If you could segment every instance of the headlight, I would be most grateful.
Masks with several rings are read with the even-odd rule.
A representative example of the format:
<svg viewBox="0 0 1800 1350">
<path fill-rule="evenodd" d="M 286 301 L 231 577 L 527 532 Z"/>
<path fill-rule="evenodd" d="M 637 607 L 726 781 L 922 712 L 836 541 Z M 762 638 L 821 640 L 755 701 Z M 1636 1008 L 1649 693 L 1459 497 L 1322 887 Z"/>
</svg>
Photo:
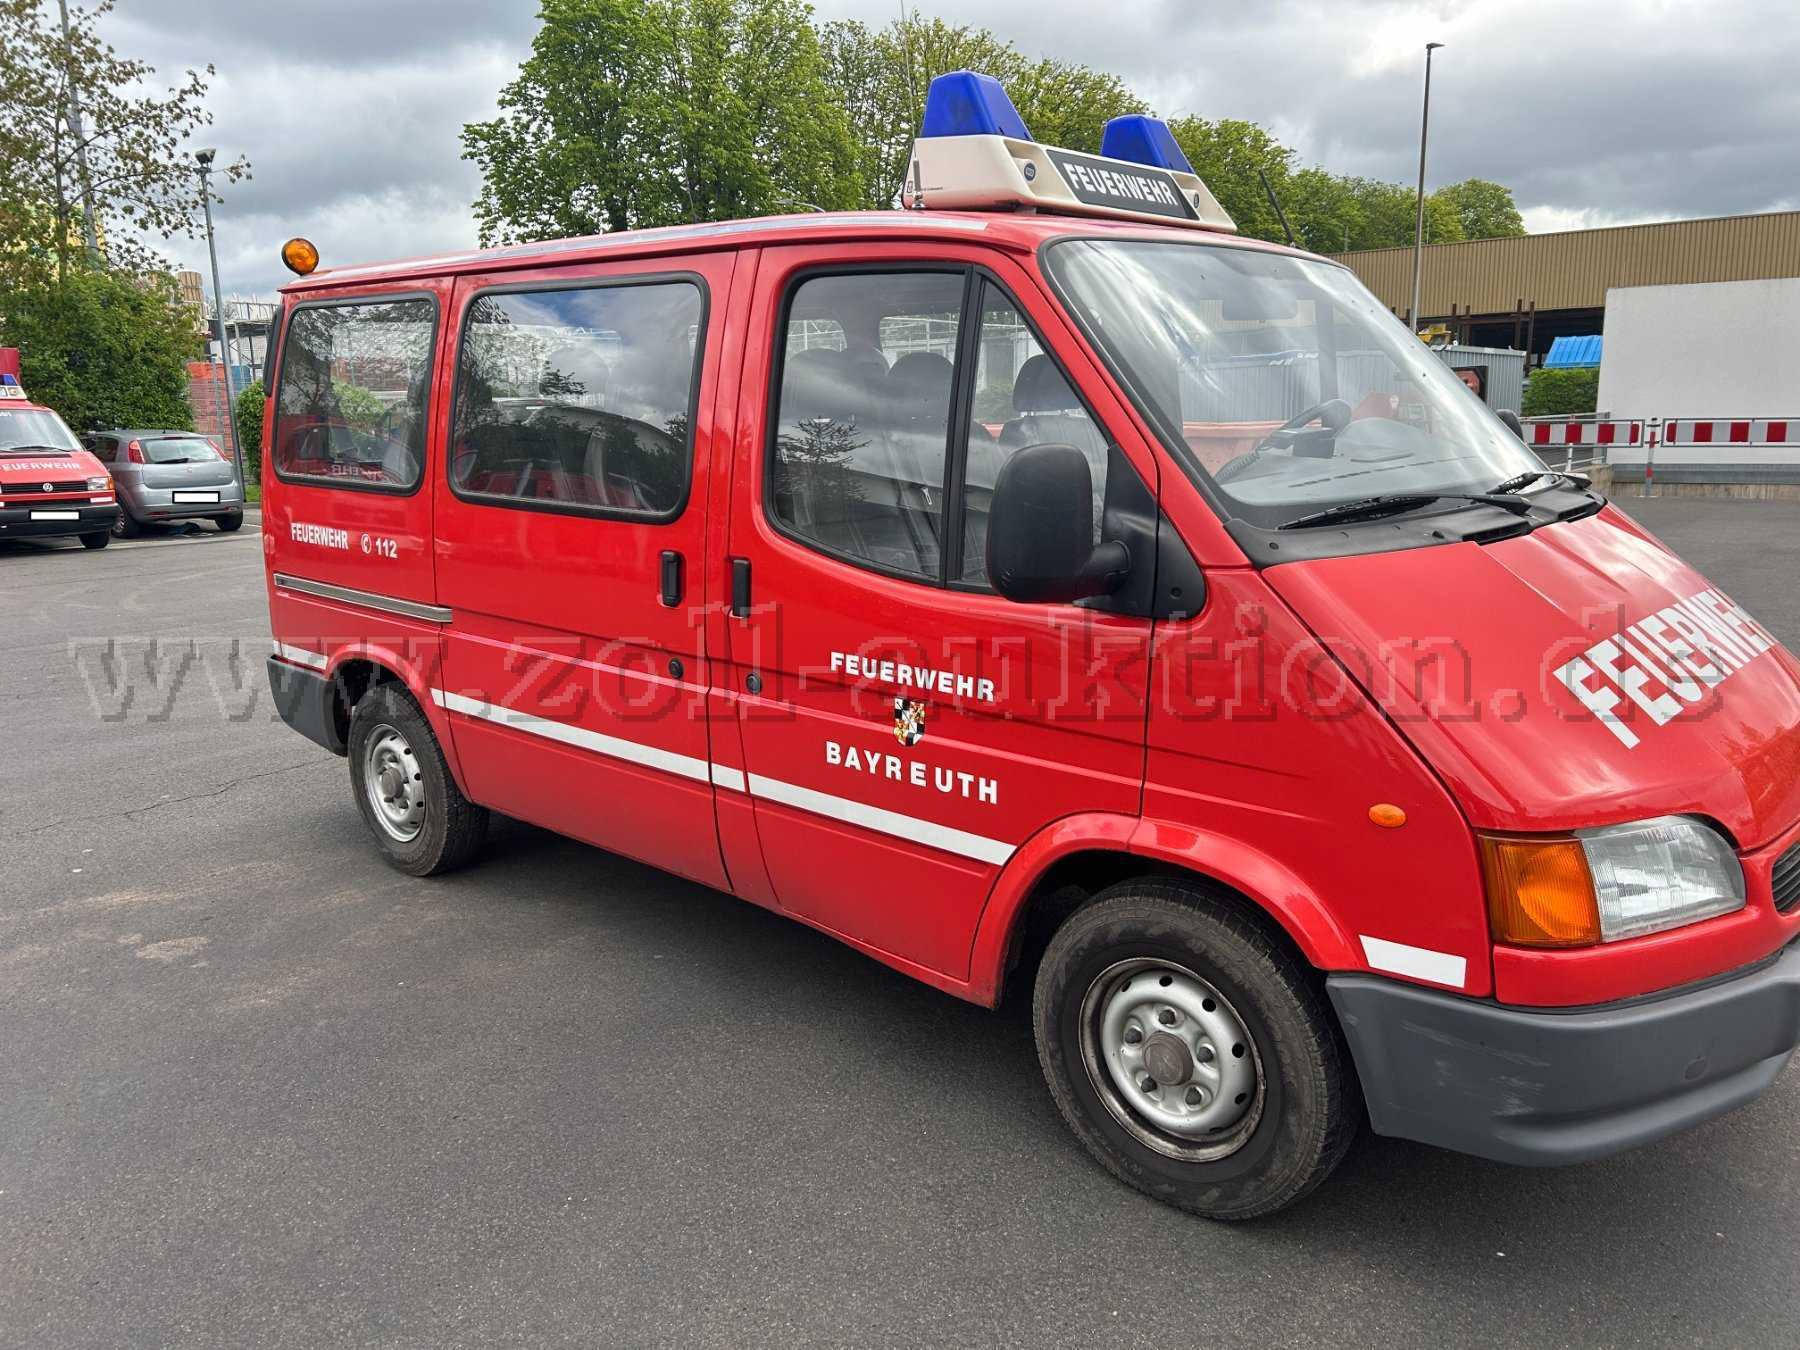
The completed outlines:
<svg viewBox="0 0 1800 1350">
<path fill-rule="evenodd" d="M 109 476 L 102 475 L 97 477 L 89 477 L 86 481 L 87 490 L 96 492 L 110 490 L 112 484 Z"/>
<path fill-rule="evenodd" d="M 1667 816 L 1623 825 L 1581 830 L 1559 837 L 1481 836 L 1480 841 L 1492 933 L 1497 942 L 1534 947 L 1571 947 L 1618 940 L 1672 928 L 1744 908 L 1746 892 L 1742 869 L 1728 841 L 1708 825 L 1689 817 Z"/>
</svg>

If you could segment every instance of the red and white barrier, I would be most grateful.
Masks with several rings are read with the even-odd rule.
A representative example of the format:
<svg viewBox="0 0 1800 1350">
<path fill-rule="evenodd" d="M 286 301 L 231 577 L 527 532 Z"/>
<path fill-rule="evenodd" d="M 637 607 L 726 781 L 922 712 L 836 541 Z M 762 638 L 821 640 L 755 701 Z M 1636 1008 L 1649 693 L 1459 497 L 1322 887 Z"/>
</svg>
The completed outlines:
<svg viewBox="0 0 1800 1350">
<path fill-rule="evenodd" d="M 1800 416 L 1790 419 L 1671 419 L 1664 421 L 1662 441 L 1665 446 L 1728 445 L 1800 446 Z"/>
<path fill-rule="evenodd" d="M 1527 443 L 1534 447 L 1555 448 L 1567 446 L 1592 447 L 1641 444 L 1644 437 L 1644 421 L 1636 419 L 1590 419 L 1532 419 L 1524 423 Z"/>
</svg>

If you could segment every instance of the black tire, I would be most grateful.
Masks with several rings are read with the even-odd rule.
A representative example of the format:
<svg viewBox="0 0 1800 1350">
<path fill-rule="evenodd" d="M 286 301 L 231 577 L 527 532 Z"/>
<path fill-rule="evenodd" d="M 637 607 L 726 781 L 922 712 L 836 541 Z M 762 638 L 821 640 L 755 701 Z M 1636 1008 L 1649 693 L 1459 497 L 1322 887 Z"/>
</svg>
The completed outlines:
<svg viewBox="0 0 1800 1350">
<path fill-rule="evenodd" d="M 80 535 L 81 544 L 89 550 L 105 549 L 111 542 L 111 536 L 108 531 Z"/>
<path fill-rule="evenodd" d="M 1220 1220 L 1244 1220 L 1272 1213 L 1301 1199 L 1334 1170 L 1355 1138 L 1363 1115 L 1359 1088 L 1348 1052 L 1315 971 L 1226 900 L 1198 886 L 1159 878 L 1116 885 L 1070 916 L 1053 936 L 1038 970 L 1032 1016 L 1040 1061 L 1056 1104 L 1080 1141 L 1115 1176 L 1156 1199 L 1196 1214 Z M 1090 990 L 1126 989 L 1137 960 L 1191 974 L 1216 991 L 1250 1036 L 1251 1063 L 1261 1069 L 1254 1102 L 1217 1145 L 1177 1139 L 1134 1110 L 1101 1061 L 1100 1038 L 1089 997 Z M 1229 1148 L 1222 1156 L 1172 1157 L 1169 1150 L 1206 1154 Z M 1091 1027 L 1084 1047 L 1083 1020 Z"/>
<path fill-rule="evenodd" d="M 431 727 L 417 704 L 400 684 L 384 683 L 369 688 L 352 711 L 347 747 L 352 789 L 357 806 L 386 861 L 400 871 L 415 876 L 437 875 L 463 866 L 480 850 L 486 835 L 489 812 L 465 799 L 449 770 Z M 423 799 L 423 816 L 412 838 L 400 838 L 383 821 L 371 799 L 366 770 L 370 740 L 388 730 L 398 733 L 411 752 L 409 764 Z"/>
<path fill-rule="evenodd" d="M 142 525 L 121 502 L 117 516 L 111 527 L 111 533 L 118 538 L 129 539 L 139 537 L 143 531 Z"/>
<path fill-rule="evenodd" d="M 234 511 L 213 518 L 214 524 L 220 532 L 234 532 L 240 529 L 244 520 L 243 511 Z"/>
</svg>

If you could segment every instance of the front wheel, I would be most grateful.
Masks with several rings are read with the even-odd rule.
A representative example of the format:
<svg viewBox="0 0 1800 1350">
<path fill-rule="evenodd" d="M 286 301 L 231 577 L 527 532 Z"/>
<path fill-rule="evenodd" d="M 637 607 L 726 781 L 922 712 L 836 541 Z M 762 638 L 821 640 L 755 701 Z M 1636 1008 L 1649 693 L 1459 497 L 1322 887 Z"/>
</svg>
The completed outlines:
<svg viewBox="0 0 1800 1350">
<path fill-rule="evenodd" d="M 358 807 L 385 860 L 398 870 L 418 877 L 451 871 L 470 860 L 484 842 L 489 813 L 463 796 L 448 768 L 434 733 L 420 708 L 401 686 L 386 682 L 368 689 L 352 712 L 347 749 L 352 787 Z"/>
<path fill-rule="evenodd" d="M 107 547 L 111 540 L 111 532 L 99 532 L 80 535 L 81 542 L 86 549 L 94 550 L 103 549 Z"/>
<path fill-rule="evenodd" d="M 1276 1211 L 1302 1198 L 1332 1172 L 1353 1140 L 1361 1113 L 1357 1083 L 1342 1039 L 1312 970 L 1220 898 L 1196 886 L 1148 879 L 1113 887 L 1067 919 L 1049 944 L 1037 976 L 1033 1011 L 1037 1049 L 1049 1087 L 1067 1123 L 1097 1160 L 1125 1182 L 1178 1208 L 1216 1219 L 1248 1219 Z"/>
</svg>

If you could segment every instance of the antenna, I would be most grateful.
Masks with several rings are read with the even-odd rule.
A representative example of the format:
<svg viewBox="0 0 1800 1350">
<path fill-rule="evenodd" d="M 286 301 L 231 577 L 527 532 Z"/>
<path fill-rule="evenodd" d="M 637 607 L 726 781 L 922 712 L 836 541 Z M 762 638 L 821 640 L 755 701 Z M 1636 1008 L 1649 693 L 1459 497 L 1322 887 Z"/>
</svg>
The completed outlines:
<svg viewBox="0 0 1800 1350">
<path fill-rule="evenodd" d="M 1283 229 L 1287 244 L 1291 247 L 1297 243 L 1295 237 L 1266 172 L 1259 166 L 1257 171 L 1263 187 Z"/>
<path fill-rule="evenodd" d="M 906 69 L 909 109 L 917 122 L 921 109 L 913 73 L 913 60 L 910 36 L 907 27 L 909 16 L 905 0 L 899 0 L 898 9 L 897 32 L 901 42 Z M 909 162 L 902 175 L 902 181 L 895 195 L 903 204 L 906 198 L 905 181 L 908 174 L 914 175 L 914 188 L 913 209 L 924 209 L 923 196 L 917 179 L 916 164 L 910 162 L 909 156 Z"/>
</svg>

